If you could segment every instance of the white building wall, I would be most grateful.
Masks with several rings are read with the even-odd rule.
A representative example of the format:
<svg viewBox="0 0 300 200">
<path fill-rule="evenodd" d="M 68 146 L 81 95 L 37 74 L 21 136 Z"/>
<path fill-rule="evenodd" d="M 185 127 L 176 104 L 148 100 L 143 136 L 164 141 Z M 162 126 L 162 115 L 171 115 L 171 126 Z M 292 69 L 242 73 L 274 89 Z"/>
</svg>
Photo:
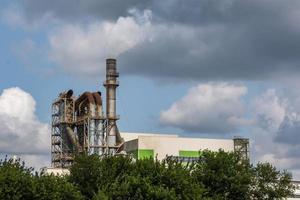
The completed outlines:
<svg viewBox="0 0 300 200">
<path fill-rule="evenodd" d="M 57 168 L 47 167 L 43 167 L 42 169 L 41 167 L 40 173 L 43 175 L 52 175 L 50 174 L 57 176 L 62 176 L 69 175 L 70 173 L 69 169 L 63 168 Z"/>
<path fill-rule="evenodd" d="M 294 186 L 296 186 L 296 191 L 295 189 L 294 195 L 298 197 L 292 198 L 287 198 L 287 200 L 300 200 L 300 181 L 293 181 Z"/>
<path fill-rule="evenodd" d="M 154 149 L 154 155 L 160 160 L 164 158 L 168 155 L 169 156 L 173 155 L 174 156 L 178 156 L 180 150 L 195 151 L 204 150 L 206 149 L 214 151 L 219 151 L 217 150 L 222 149 L 225 151 L 234 151 L 234 144 L 233 140 L 229 139 L 211 139 L 189 138 L 173 137 L 163 136 L 165 137 L 157 136 L 147 136 L 143 135 L 138 137 L 138 149 Z"/>
</svg>

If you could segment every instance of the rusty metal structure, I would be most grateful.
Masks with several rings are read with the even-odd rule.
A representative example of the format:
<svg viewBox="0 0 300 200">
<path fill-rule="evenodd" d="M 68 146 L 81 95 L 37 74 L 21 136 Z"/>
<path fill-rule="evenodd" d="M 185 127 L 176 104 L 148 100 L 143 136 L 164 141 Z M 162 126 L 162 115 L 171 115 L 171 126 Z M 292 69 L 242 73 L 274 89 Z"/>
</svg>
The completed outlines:
<svg viewBox="0 0 300 200">
<path fill-rule="evenodd" d="M 82 153 L 102 155 L 113 155 L 117 153 L 123 141 L 121 137 L 116 123 L 119 118 L 116 113 L 116 89 L 119 84 L 118 80 L 119 74 L 117 71 L 116 63 L 116 59 L 106 59 L 106 81 L 103 83 L 106 88 L 106 114 L 104 116 L 101 92 L 85 92 L 78 97 L 73 96 L 73 91 L 70 90 L 60 93 L 57 99 L 52 104 L 52 126 L 51 143 L 52 167 L 61 168 L 67 168 L 72 164 L 74 157 L 77 153 Z"/>
</svg>

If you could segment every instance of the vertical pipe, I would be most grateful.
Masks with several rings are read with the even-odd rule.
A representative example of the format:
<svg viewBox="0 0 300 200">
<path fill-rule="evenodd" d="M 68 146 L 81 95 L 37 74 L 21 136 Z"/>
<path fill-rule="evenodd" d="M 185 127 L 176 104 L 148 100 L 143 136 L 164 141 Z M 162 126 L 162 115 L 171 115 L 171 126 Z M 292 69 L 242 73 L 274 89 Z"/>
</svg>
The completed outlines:
<svg viewBox="0 0 300 200">
<path fill-rule="evenodd" d="M 107 59 L 106 62 L 106 83 L 105 81 L 104 85 L 106 88 L 106 116 L 108 121 L 107 136 L 107 142 L 109 149 L 109 154 L 113 154 L 115 153 L 116 143 L 116 139 L 117 131 L 116 122 L 118 119 L 116 113 L 116 89 L 119 85 L 117 78 L 119 77 L 119 73 L 117 72 L 116 61 L 115 59 Z"/>
<path fill-rule="evenodd" d="M 95 123 L 95 118 L 94 120 L 96 113 L 96 106 L 95 104 L 90 102 L 89 107 L 89 119 L 88 117 L 89 123 L 88 135 L 89 147 L 89 155 L 91 155 L 95 153 L 95 138 L 96 134 Z M 92 146 L 94 147 L 91 147 Z"/>
<path fill-rule="evenodd" d="M 95 123 L 96 132 L 95 143 L 98 146 L 102 145 L 103 138 L 102 135 L 102 126 L 103 126 L 101 122 L 101 120 L 97 120 Z M 96 154 L 101 155 L 103 154 L 102 149 L 103 148 L 97 147 L 96 152 Z"/>
</svg>

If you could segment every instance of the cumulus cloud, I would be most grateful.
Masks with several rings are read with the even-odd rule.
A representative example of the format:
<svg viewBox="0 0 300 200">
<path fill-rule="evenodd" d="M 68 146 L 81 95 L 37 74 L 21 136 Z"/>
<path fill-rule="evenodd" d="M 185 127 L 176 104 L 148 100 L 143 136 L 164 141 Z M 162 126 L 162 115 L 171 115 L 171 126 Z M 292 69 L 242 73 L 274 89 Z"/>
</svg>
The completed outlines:
<svg viewBox="0 0 300 200">
<path fill-rule="evenodd" d="M 198 86 L 191 88 L 185 96 L 171 105 L 169 109 L 161 112 L 160 119 L 161 123 L 164 125 L 177 127 L 187 131 L 202 133 L 222 133 L 235 132 L 241 124 L 249 123 L 243 118 L 244 112 L 244 106 L 241 98 L 247 94 L 247 88 L 244 86 L 225 83 L 209 83 L 207 84 L 199 84 Z"/>
<path fill-rule="evenodd" d="M 121 17 L 115 22 L 97 22 L 86 25 L 88 26 L 74 25 L 65 25 L 50 35 L 50 44 L 51 48 L 50 55 L 51 59 L 60 65 L 66 70 L 70 72 L 93 76 L 94 75 L 103 72 L 105 68 L 104 61 L 106 57 L 116 57 L 137 45 L 147 39 L 150 32 L 150 27 L 151 11 L 147 10 L 141 14 L 134 10 L 130 12 L 135 16 L 125 17 Z"/>
<path fill-rule="evenodd" d="M 254 114 L 256 126 L 269 133 L 272 139 L 276 142 L 284 144 L 295 145 L 299 144 L 298 134 L 298 130 L 300 126 L 300 116 L 298 111 L 293 108 L 300 106 L 296 104 L 295 105 L 295 101 L 291 101 L 287 97 L 287 92 L 280 95 L 275 89 L 270 89 L 263 94 L 258 97 L 254 99 L 253 110 Z"/>
<path fill-rule="evenodd" d="M 253 106 L 257 125 L 263 128 L 268 129 L 273 132 L 277 130 L 278 130 L 286 115 L 287 100 L 281 98 L 276 94 L 276 90 L 274 89 L 270 89 L 265 92 L 265 93 L 258 97 L 254 99 L 254 103 Z"/>
<path fill-rule="evenodd" d="M 288 94 L 287 91 L 280 93 L 278 90 L 270 89 L 253 100 L 253 112 L 255 121 L 254 125 L 250 127 L 251 135 L 253 140 L 252 151 L 255 161 L 263 161 L 270 162 L 278 167 L 282 169 L 288 169 L 292 171 L 295 178 L 299 178 L 300 163 L 298 158 L 300 153 L 299 136 L 299 127 L 300 122 L 299 113 L 293 108 L 298 105 L 294 102 L 287 98 Z"/>
<path fill-rule="evenodd" d="M 252 162 L 270 162 L 281 169 L 289 169 L 294 173 L 295 178 L 299 178 L 300 164 L 298 157 L 300 153 L 299 136 L 300 120 L 299 113 L 293 108 L 298 106 L 295 102 L 290 100 L 286 91 L 282 92 L 278 89 L 269 89 L 253 98 L 247 94 L 247 86 L 241 85 L 219 82 L 215 83 L 200 84 L 190 89 L 186 95 L 171 105 L 169 109 L 161 112 L 160 120 L 163 125 L 179 128 L 189 133 L 193 132 L 202 133 L 216 133 L 221 134 L 235 132 L 247 128 L 251 143 Z M 242 101 L 246 97 L 247 101 Z M 247 106 L 250 110 L 245 110 Z"/>
<path fill-rule="evenodd" d="M 44 157 L 49 155 L 50 149 L 50 129 L 48 125 L 39 121 L 35 114 L 36 103 L 32 96 L 28 93 L 19 88 L 4 89 L 0 97 L 0 150 L 1 154 L 14 155 L 20 155 L 22 159 L 29 157 L 33 158 L 36 155 L 40 157 Z"/>
</svg>

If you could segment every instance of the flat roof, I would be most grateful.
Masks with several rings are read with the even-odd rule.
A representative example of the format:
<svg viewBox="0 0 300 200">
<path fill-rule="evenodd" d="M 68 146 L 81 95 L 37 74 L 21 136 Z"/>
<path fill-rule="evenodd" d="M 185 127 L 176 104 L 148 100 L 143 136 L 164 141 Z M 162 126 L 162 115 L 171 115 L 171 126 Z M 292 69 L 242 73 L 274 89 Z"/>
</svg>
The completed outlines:
<svg viewBox="0 0 300 200">
<path fill-rule="evenodd" d="M 126 141 L 137 139 L 138 139 L 139 136 L 150 136 L 155 137 L 153 136 L 158 137 L 170 137 L 175 138 L 173 137 L 178 137 L 178 135 L 171 134 L 167 134 L 151 133 L 138 133 L 134 132 L 136 133 L 130 132 L 120 132 L 121 137 Z"/>
<path fill-rule="evenodd" d="M 126 141 L 128 141 L 132 140 L 137 139 L 140 137 L 158 137 L 171 138 L 175 138 L 185 140 L 203 140 L 210 141 L 215 140 L 224 141 L 233 140 L 233 138 L 228 139 L 220 138 L 215 138 L 197 137 L 182 137 L 178 135 L 174 134 L 165 134 L 153 133 L 149 133 L 125 132 L 120 132 L 122 138 Z"/>
</svg>

